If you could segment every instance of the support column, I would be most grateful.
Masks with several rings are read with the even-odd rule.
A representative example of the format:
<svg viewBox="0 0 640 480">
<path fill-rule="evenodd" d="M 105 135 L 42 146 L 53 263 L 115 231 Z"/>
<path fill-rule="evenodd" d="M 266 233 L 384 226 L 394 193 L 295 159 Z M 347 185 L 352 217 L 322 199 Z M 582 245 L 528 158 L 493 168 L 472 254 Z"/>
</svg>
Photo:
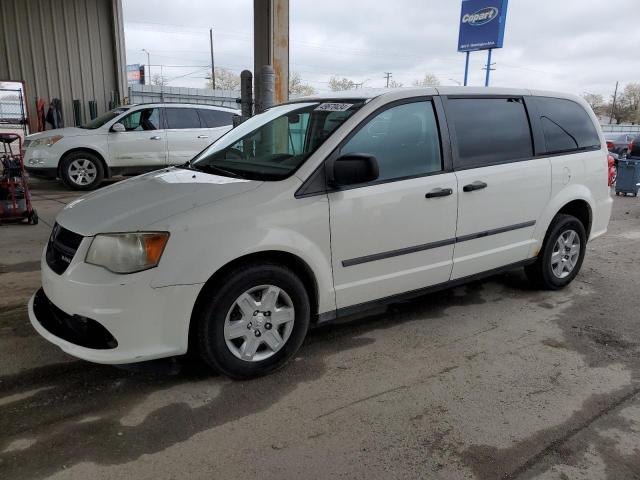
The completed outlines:
<svg viewBox="0 0 640 480">
<path fill-rule="evenodd" d="M 261 98 L 260 85 L 260 73 L 264 65 L 269 65 L 273 67 L 275 74 L 275 103 L 282 103 L 288 101 L 289 65 L 289 0 L 254 0 L 254 94 L 256 99 Z"/>
<path fill-rule="evenodd" d="M 115 68 L 116 72 L 118 102 L 120 105 L 128 94 L 128 88 L 126 66 L 126 53 L 124 29 L 123 10 L 121 0 L 112 0 L 112 8 L 114 35 L 114 56 L 116 60 Z"/>
</svg>

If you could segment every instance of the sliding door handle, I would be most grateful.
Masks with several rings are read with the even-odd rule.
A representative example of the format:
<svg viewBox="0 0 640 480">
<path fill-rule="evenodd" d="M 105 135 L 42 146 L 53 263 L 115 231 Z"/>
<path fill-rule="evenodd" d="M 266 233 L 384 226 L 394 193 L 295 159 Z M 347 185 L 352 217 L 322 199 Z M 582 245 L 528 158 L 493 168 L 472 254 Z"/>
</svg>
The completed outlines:
<svg viewBox="0 0 640 480">
<path fill-rule="evenodd" d="M 159 140 L 163 139 L 159 136 L 154 136 L 150 137 L 150 140 Z"/>
<path fill-rule="evenodd" d="M 200 139 L 206 139 L 210 137 L 207 135 L 198 135 L 197 138 Z"/>
<path fill-rule="evenodd" d="M 452 195 L 453 191 L 451 188 L 435 188 L 435 189 L 429 192 L 425 195 L 425 198 L 429 199 L 430 198 L 443 197 L 447 196 Z"/>
<path fill-rule="evenodd" d="M 464 186 L 463 189 L 464 192 L 470 192 L 483 189 L 487 187 L 487 183 L 480 181 L 476 181 L 472 183 Z"/>
</svg>

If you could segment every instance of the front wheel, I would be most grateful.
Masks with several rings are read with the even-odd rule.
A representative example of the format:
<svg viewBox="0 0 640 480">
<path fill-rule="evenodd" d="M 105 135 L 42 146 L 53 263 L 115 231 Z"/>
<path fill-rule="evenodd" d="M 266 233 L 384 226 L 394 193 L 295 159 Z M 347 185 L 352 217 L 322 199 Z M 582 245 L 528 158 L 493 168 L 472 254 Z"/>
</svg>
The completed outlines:
<svg viewBox="0 0 640 480">
<path fill-rule="evenodd" d="M 527 276 L 532 283 L 541 288 L 549 290 L 557 290 L 565 287 L 577 276 L 584 259 L 587 241 L 586 232 L 583 224 L 574 216 L 563 214 L 558 214 L 551 223 L 541 251 L 535 263 L 525 269 Z"/>
<path fill-rule="evenodd" d="M 104 170 L 101 160 L 95 155 L 89 152 L 78 151 L 67 155 L 63 160 L 60 167 L 62 179 L 67 186 L 76 190 L 92 190 L 98 187 L 104 178 Z"/>
<path fill-rule="evenodd" d="M 276 264 L 265 263 L 240 268 L 212 287 L 203 295 L 210 295 L 210 299 L 204 302 L 197 316 L 197 339 L 200 354 L 207 364 L 232 378 L 245 379 L 265 375 L 283 366 L 299 349 L 306 335 L 310 321 L 310 306 L 309 297 L 303 284 L 295 274 L 287 268 Z"/>
</svg>

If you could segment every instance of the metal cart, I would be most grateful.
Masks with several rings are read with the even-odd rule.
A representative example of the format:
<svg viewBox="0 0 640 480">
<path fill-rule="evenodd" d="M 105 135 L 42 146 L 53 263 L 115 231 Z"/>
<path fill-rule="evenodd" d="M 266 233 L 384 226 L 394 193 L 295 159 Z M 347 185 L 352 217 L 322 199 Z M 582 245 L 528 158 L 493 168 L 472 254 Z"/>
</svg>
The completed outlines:
<svg viewBox="0 0 640 480">
<path fill-rule="evenodd" d="M 25 171 L 22 149 L 22 139 L 18 134 L 8 133 L 0 133 L 0 222 L 8 221 L 19 222 L 27 221 L 30 225 L 36 225 L 38 221 L 38 215 L 31 202 L 31 196 L 28 183 L 28 177 Z"/>
</svg>

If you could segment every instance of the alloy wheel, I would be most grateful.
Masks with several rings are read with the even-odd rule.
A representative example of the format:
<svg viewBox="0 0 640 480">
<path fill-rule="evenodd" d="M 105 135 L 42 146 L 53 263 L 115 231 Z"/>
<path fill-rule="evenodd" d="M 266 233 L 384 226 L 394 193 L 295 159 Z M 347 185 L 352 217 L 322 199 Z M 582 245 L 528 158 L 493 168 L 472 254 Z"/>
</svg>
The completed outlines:
<svg viewBox="0 0 640 480">
<path fill-rule="evenodd" d="M 551 257 L 551 268 L 554 275 L 560 279 L 566 278 L 575 268 L 579 260 L 581 245 L 579 235 L 573 230 L 566 230 L 557 238 Z"/>
<path fill-rule="evenodd" d="M 95 181 L 98 173 L 97 169 L 93 162 L 87 159 L 76 159 L 68 166 L 68 176 L 76 185 L 83 186 L 89 185 Z"/>
<path fill-rule="evenodd" d="M 268 359 L 281 350 L 289 338 L 293 329 L 295 317 L 295 310 L 290 296 L 282 289 L 273 285 L 261 285 L 247 290 L 234 301 L 225 318 L 224 335 L 226 345 L 233 355 L 242 360 L 250 362 L 256 362 Z"/>
</svg>

